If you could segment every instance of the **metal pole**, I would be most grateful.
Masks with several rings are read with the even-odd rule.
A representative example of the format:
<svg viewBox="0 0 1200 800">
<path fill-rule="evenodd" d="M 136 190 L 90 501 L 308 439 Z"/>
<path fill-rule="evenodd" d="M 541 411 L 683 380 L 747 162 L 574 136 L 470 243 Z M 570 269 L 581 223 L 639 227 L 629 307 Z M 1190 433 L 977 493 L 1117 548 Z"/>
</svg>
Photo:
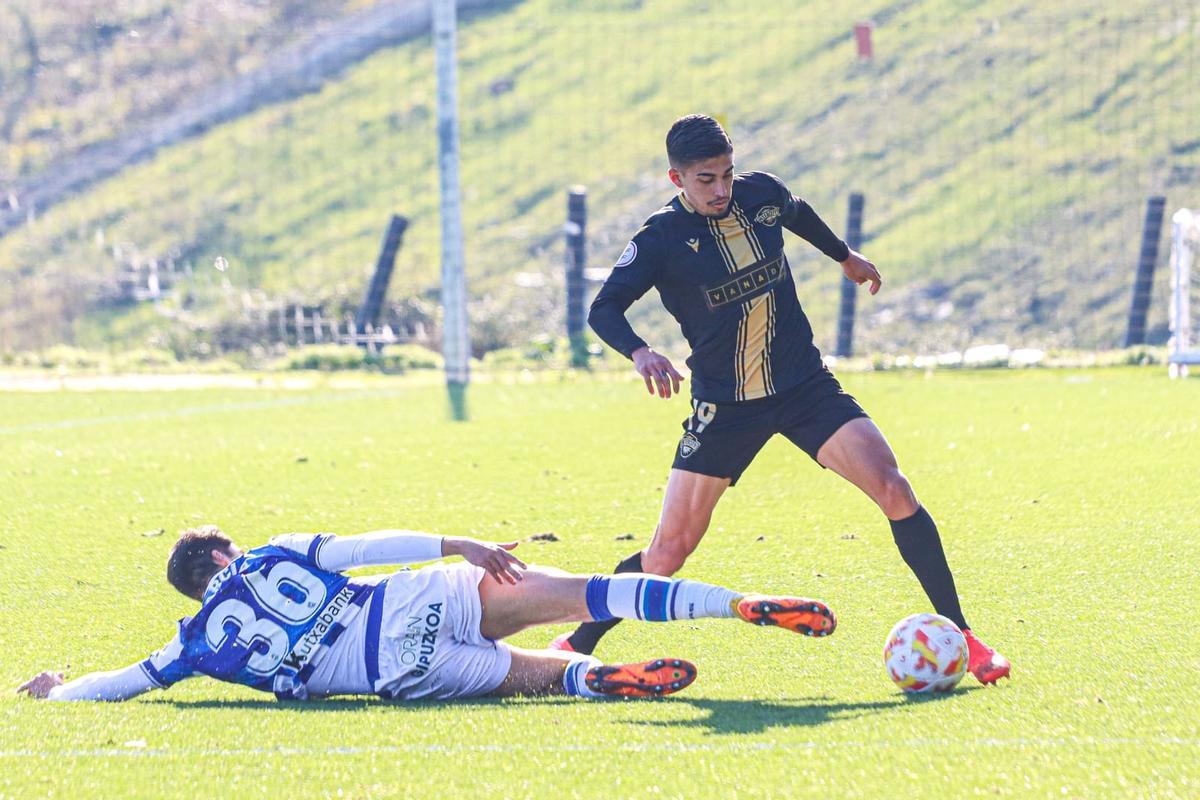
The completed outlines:
<svg viewBox="0 0 1200 800">
<path fill-rule="evenodd" d="M 584 291 L 585 284 L 584 275 L 586 256 L 586 187 L 574 186 L 568 192 L 568 218 L 564 227 L 567 248 L 566 265 L 566 319 L 567 333 L 571 351 L 571 366 L 584 369 L 589 365 L 585 330 Z"/>
<path fill-rule="evenodd" d="M 852 345 L 857 289 L 857 285 L 847 277 L 842 278 L 836 353 L 837 357 L 848 357 L 852 355 Z M 865 200 L 863 194 L 855 192 L 850 195 L 849 202 L 846 242 L 851 249 L 857 251 L 862 245 L 862 219 Z"/>
<path fill-rule="evenodd" d="M 436 55 L 442 263 L 443 341 L 446 380 L 452 419 L 460 421 L 467 419 L 466 388 L 469 382 L 469 344 L 459 182 L 456 64 L 456 0 L 433 0 L 433 31 Z"/>
<path fill-rule="evenodd" d="M 1158 253 L 1158 243 L 1160 236 L 1166 199 L 1162 196 L 1153 196 L 1148 199 L 1143 229 L 1141 247 L 1138 264 L 1136 270 L 1128 322 L 1127 334 L 1123 346 L 1128 347 L 1143 344 L 1145 340 L 1146 320 L 1150 302 L 1154 271 Z"/>
</svg>

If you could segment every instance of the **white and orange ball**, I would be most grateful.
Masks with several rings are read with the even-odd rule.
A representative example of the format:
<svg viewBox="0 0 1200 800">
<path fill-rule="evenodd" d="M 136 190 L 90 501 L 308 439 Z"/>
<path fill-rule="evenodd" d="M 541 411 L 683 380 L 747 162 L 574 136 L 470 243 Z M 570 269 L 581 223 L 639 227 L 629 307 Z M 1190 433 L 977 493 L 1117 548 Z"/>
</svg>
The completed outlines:
<svg viewBox="0 0 1200 800">
<path fill-rule="evenodd" d="M 883 652 L 884 665 L 889 676 L 903 691 L 911 693 L 928 692 L 944 692 L 952 690 L 964 676 L 968 663 L 968 647 L 962 631 L 949 619 L 933 613 L 920 613 L 907 617 L 896 624 L 887 637 Z"/>
</svg>

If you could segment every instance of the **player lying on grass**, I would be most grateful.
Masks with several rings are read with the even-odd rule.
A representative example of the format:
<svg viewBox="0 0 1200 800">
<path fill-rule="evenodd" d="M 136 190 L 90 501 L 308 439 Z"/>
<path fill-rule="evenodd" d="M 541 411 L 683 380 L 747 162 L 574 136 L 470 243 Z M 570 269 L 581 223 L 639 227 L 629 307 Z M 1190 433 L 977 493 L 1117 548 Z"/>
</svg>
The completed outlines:
<svg viewBox="0 0 1200 800">
<path fill-rule="evenodd" d="M 794 597 L 743 595 L 720 586 L 643 574 L 578 576 L 547 567 L 530 567 L 510 552 L 516 546 L 406 531 L 379 531 L 356 536 L 289 534 L 273 538 L 268 545 L 244 552 L 214 525 L 183 532 L 168 558 L 168 580 L 181 593 L 202 603 L 195 616 L 180 620 L 175 638 L 147 659 L 115 671 L 88 674 L 66 683 L 61 672 L 43 672 L 17 689 L 50 700 L 122 700 L 202 674 L 294 699 L 345 694 L 376 694 L 389 699 L 446 699 L 484 695 L 553 694 L 642 697 L 671 694 L 695 680 L 695 666 L 681 659 L 662 658 L 634 664 L 605 665 L 589 655 L 519 649 L 500 641 L 533 625 L 620 618 L 650 621 L 730 617 L 761 625 L 777 625 L 811 636 L 828 636 L 836 626 L 835 617 L 822 602 Z M 342 572 L 359 567 L 423 562 L 458 555 L 467 563 L 439 564 L 372 577 L 349 577 Z"/>
</svg>

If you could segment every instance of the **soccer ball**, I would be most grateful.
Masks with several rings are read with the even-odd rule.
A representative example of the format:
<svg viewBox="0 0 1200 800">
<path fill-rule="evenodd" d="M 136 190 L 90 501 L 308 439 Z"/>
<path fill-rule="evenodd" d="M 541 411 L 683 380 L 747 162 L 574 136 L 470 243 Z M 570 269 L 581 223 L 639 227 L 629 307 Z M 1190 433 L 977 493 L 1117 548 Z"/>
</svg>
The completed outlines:
<svg viewBox="0 0 1200 800">
<path fill-rule="evenodd" d="M 951 691 L 966 673 L 968 658 L 968 647 L 963 633 L 952 621 L 936 614 L 921 613 L 909 616 L 896 624 L 887 637 L 883 651 L 884 666 L 889 676 L 903 691 L 911 693 Z"/>
</svg>

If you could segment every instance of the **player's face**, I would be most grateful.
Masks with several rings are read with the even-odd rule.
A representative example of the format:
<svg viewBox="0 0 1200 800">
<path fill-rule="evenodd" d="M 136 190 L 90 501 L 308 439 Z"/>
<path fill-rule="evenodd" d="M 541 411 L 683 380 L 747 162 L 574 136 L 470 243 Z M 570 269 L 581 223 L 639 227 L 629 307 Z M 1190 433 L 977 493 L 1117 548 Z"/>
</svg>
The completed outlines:
<svg viewBox="0 0 1200 800">
<path fill-rule="evenodd" d="M 734 171 L 733 154 L 726 154 L 691 164 L 683 170 L 671 168 L 668 174 L 673 183 L 682 190 L 687 201 L 701 214 L 708 216 L 721 216 L 727 211 L 731 198 Z"/>
</svg>

